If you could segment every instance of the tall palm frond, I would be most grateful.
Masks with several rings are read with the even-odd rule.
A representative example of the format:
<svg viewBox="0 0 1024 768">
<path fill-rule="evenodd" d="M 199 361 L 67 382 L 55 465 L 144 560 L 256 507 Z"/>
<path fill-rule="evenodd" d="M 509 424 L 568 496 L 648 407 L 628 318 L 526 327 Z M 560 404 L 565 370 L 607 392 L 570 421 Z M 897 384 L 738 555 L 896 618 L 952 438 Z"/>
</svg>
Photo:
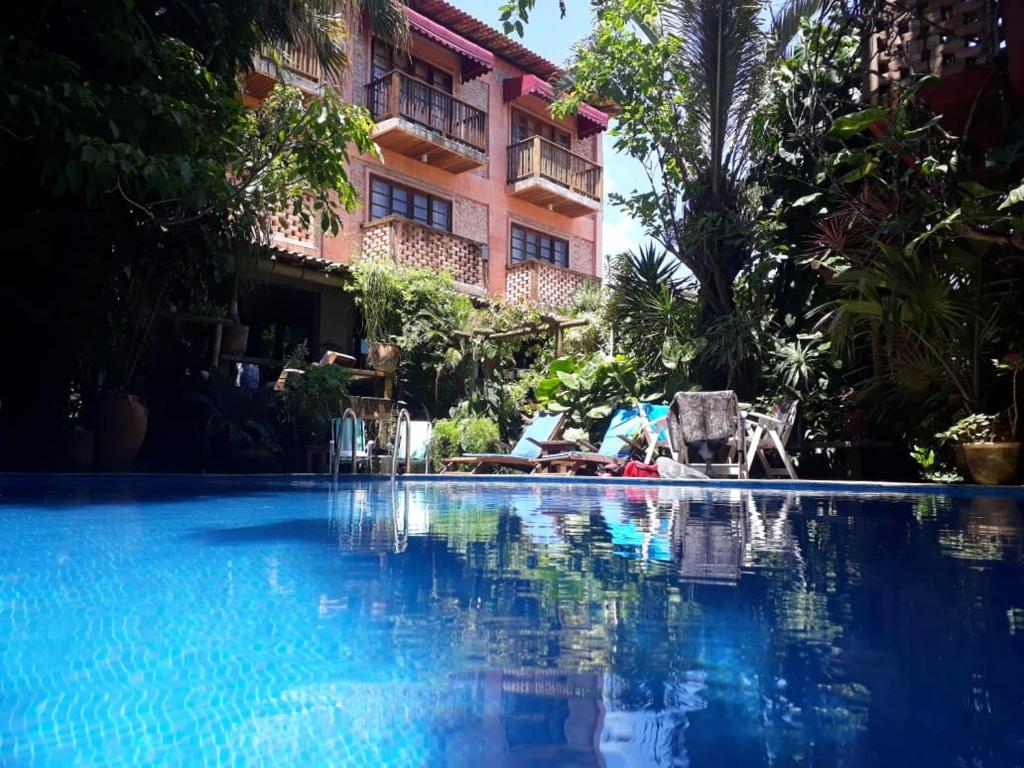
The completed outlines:
<svg viewBox="0 0 1024 768">
<path fill-rule="evenodd" d="M 765 7 L 762 0 L 671 0 L 662 7 L 663 24 L 667 33 L 677 35 L 685 42 L 680 52 L 694 93 L 688 111 L 695 118 L 707 151 L 708 174 L 712 200 L 720 197 L 724 177 L 730 172 L 730 165 L 746 153 L 730 153 L 730 147 L 740 146 L 745 142 L 764 70 L 767 38 L 759 23 Z"/>
<path fill-rule="evenodd" d="M 801 23 L 804 18 L 810 18 L 823 9 L 826 0 L 787 0 L 779 10 L 771 9 L 771 16 L 770 31 L 771 39 L 769 51 L 769 58 L 774 59 L 784 55 L 787 49 L 800 30 Z"/>
<path fill-rule="evenodd" d="M 388 40 L 401 49 L 407 48 L 410 32 L 407 18 L 401 0 L 272 0 L 265 4 L 263 13 L 256 22 L 259 37 L 268 48 L 310 45 L 325 73 L 337 78 L 347 69 L 346 35 L 351 25 L 366 22 L 374 34 Z"/>
</svg>

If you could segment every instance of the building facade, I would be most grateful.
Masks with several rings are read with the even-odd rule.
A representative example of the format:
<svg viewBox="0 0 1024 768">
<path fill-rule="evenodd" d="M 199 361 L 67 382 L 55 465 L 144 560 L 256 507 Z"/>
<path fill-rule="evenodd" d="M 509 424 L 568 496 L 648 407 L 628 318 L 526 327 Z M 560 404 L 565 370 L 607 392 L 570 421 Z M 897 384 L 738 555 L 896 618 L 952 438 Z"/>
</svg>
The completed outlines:
<svg viewBox="0 0 1024 768">
<path fill-rule="evenodd" d="M 288 78 L 311 93 L 322 87 L 338 87 L 344 99 L 367 108 L 375 121 L 374 135 L 381 157 L 355 156 L 348 171 L 361 196 L 362 207 L 343 216 L 343 229 L 335 236 L 305 230 L 285 217 L 276 222 L 273 243 L 285 265 L 334 267 L 359 258 L 389 258 L 400 264 L 451 270 L 460 291 L 483 298 L 533 301 L 551 308 L 566 304 L 582 283 L 601 278 L 602 136 L 608 116 L 586 104 L 576 117 L 555 121 L 547 109 L 555 96 L 550 81 L 559 74 L 559 68 L 466 13 L 441 0 L 414 0 L 406 9 L 412 34 L 408 50 L 398 50 L 370 34 L 366 24 L 352 23 L 348 43 L 349 68 L 342 83 L 325 83 L 314 56 L 300 50 L 287 53 Z M 247 78 L 247 98 L 256 103 L 274 84 L 273 68 L 266 62 Z"/>
</svg>

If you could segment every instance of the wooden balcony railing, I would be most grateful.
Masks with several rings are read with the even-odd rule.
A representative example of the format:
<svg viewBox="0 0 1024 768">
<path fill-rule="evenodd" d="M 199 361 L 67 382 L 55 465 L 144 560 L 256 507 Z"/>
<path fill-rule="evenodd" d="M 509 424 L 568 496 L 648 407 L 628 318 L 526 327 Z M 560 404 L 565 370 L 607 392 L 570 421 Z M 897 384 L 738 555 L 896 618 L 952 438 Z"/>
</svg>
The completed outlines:
<svg viewBox="0 0 1024 768">
<path fill-rule="evenodd" d="M 481 152 L 487 152 L 487 113 L 453 97 L 446 92 L 398 71 L 393 71 L 367 84 L 367 105 L 374 120 L 378 122 L 390 118 L 403 118 L 423 126 L 439 134 L 444 138 L 463 144 Z"/>
<path fill-rule="evenodd" d="M 319 60 L 311 43 L 306 42 L 296 45 L 288 45 L 283 49 L 285 65 L 299 74 L 320 82 L 323 78 L 323 71 Z"/>
<path fill-rule="evenodd" d="M 597 201 L 602 198 L 602 168 L 590 160 L 540 136 L 534 136 L 508 146 L 508 183 L 516 183 L 533 177 L 546 179 L 571 191 Z"/>
</svg>

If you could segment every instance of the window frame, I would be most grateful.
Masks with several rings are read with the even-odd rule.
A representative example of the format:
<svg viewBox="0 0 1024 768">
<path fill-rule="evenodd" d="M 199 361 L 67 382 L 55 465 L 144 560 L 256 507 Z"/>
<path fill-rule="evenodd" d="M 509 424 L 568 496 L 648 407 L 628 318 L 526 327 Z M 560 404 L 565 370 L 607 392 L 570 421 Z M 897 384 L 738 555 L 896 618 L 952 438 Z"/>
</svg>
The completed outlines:
<svg viewBox="0 0 1024 768">
<path fill-rule="evenodd" d="M 375 55 L 378 45 L 388 50 L 391 66 L 388 72 L 396 70 L 417 81 L 454 97 L 455 85 L 457 79 L 453 71 L 424 59 L 408 54 L 399 54 L 405 61 L 397 60 L 395 51 L 392 45 L 377 37 L 371 37 L 369 56 L 369 73 L 371 82 L 388 74 L 374 75 L 375 61 Z M 415 73 L 416 64 L 424 65 L 427 71 L 427 79 L 419 78 Z M 441 75 L 448 80 L 446 88 L 433 82 L 435 75 Z"/>
<path fill-rule="evenodd" d="M 367 210 L 368 222 L 378 221 L 391 216 L 397 217 L 442 232 L 453 233 L 454 201 L 450 198 L 443 197 L 376 174 L 370 174 L 368 180 Z M 383 215 L 375 215 L 374 182 L 380 182 L 388 187 L 388 212 Z M 438 204 L 446 211 L 447 217 L 446 226 L 438 226 L 435 217 L 435 208 Z M 425 200 L 427 221 L 420 220 L 413 215 L 418 206 L 417 199 Z M 401 191 L 405 198 L 405 212 L 395 212 L 396 190 Z"/>
<path fill-rule="evenodd" d="M 565 144 L 546 135 L 534 133 L 526 137 L 522 137 L 512 142 L 525 141 L 535 135 L 539 135 L 543 138 L 569 151 L 573 151 L 573 142 L 575 138 L 575 131 L 527 110 L 515 107 L 510 107 L 510 116 L 509 137 L 515 137 L 517 129 L 517 119 L 521 116 L 538 124 L 543 124 L 566 137 L 569 143 Z"/>
<path fill-rule="evenodd" d="M 571 245 L 569 237 L 561 237 L 513 221 L 510 222 L 509 237 L 508 264 L 512 266 L 523 263 L 534 262 L 541 262 L 565 269 L 569 269 Z M 515 256 L 517 236 L 516 229 L 522 230 L 522 246 L 518 249 L 522 255 L 518 260 Z M 564 264 L 558 260 L 557 245 L 562 245 L 564 249 Z M 550 253 L 550 259 L 544 256 L 545 252 Z"/>
</svg>

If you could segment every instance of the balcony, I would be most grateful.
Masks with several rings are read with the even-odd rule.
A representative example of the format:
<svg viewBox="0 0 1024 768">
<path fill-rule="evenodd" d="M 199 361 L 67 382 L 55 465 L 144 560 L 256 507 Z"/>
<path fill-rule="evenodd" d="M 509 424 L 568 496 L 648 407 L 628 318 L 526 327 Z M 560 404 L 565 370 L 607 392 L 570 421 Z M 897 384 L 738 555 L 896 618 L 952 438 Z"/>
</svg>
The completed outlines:
<svg viewBox="0 0 1024 768">
<path fill-rule="evenodd" d="M 548 307 L 556 308 L 568 306 L 578 289 L 585 283 L 598 282 L 596 277 L 578 272 L 542 261 L 524 261 L 508 266 L 506 276 L 506 299 L 513 301 L 529 301 Z"/>
<path fill-rule="evenodd" d="M 470 239 L 439 230 L 396 216 L 390 216 L 369 222 L 363 226 L 361 251 L 364 258 L 388 258 L 400 265 L 430 269 L 436 271 L 450 270 L 459 290 L 465 293 L 482 296 L 487 294 L 487 263 L 484 253 L 484 245 Z"/>
<path fill-rule="evenodd" d="M 601 210 L 602 188 L 602 168 L 590 160 L 540 136 L 534 136 L 508 146 L 508 174 L 509 194 L 573 218 L 588 215 Z"/>
<path fill-rule="evenodd" d="M 278 79 L 279 72 L 286 82 L 308 93 L 318 93 L 324 81 L 324 73 L 312 45 L 307 43 L 294 46 L 285 46 L 280 55 L 282 66 L 280 70 L 270 56 L 260 53 L 255 56 L 254 69 L 245 75 L 246 94 L 256 99 L 262 99 L 266 97 Z"/>
<path fill-rule="evenodd" d="M 321 232 L 312 220 L 308 227 L 304 227 L 298 217 L 290 210 L 270 214 L 270 243 L 272 247 L 302 256 L 319 256 Z"/>
<path fill-rule="evenodd" d="M 487 116 L 485 112 L 455 98 L 446 92 L 398 71 L 392 71 L 368 84 L 366 104 L 376 124 L 373 136 L 378 145 L 455 173 L 460 173 L 484 166 L 487 162 Z"/>
</svg>

